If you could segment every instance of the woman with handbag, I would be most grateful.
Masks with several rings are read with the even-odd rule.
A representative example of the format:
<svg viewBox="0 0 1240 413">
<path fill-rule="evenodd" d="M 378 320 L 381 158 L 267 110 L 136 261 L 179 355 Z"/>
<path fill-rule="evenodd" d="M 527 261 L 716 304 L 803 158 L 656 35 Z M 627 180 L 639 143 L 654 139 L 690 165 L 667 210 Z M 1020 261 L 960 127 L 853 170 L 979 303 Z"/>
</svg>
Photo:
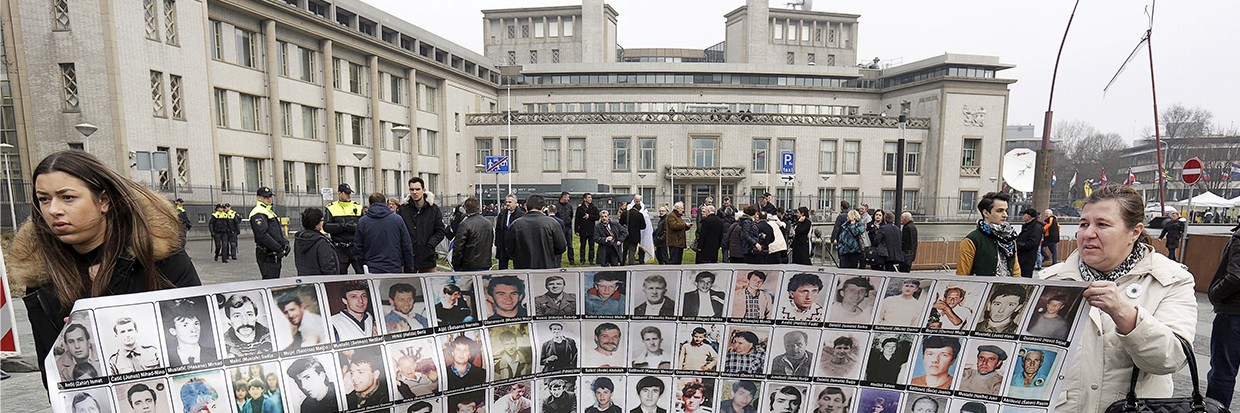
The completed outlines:
<svg viewBox="0 0 1240 413">
<path fill-rule="evenodd" d="M 811 265 L 811 248 L 809 236 L 812 229 L 812 224 L 809 218 L 810 211 L 807 207 L 801 206 L 796 211 L 796 220 L 792 227 L 791 247 L 792 251 L 792 264 Z"/>
<path fill-rule="evenodd" d="M 865 233 L 864 226 L 861 222 L 861 213 L 855 210 L 849 210 L 847 214 L 847 222 L 842 224 L 837 249 L 839 256 L 839 268 L 857 268 L 861 265 L 862 247 L 862 239 L 869 240 Z"/>
<path fill-rule="evenodd" d="M 1129 187 L 1115 185 L 1095 190 L 1082 207 L 1078 235 L 1079 248 L 1063 262 L 1039 272 L 1037 278 L 1091 282 L 1081 295 L 1089 305 L 1088 321 L 1079 325 L 1086 329 L 1072 345 L 1082 357 L 1064 368 L 1065 390 L 1057 395 L 1054 411 L 1077 412 L 1101 412 L 1114 402 L 1125 399 L 1135 376 L 1135 394 L 1141 398 L 1168 398 L 1173 392 L 1172 375 L 1186 364 L 1188 345 L 1183 348 L 1177 336 L 1192 339 L 1197 325 L 1197 303 L 1194 292 L 1194 278 L 1183 266 L 1154 251 L 1144 227 L 1144 203 L 1139 193 Z M 1134 365 L 1140 372 L 1133 377 Z"/>
</svg>

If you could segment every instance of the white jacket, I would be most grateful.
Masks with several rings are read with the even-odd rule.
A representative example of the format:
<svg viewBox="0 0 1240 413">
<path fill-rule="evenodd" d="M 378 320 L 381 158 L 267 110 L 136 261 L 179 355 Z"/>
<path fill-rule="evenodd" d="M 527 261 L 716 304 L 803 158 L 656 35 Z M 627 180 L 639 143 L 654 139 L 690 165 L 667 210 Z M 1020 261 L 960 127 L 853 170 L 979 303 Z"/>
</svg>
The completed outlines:
<svg viewBox="0 0 1240 413">
<path fill-rule="evenodd" d="M 1152 252 L 1134 266 L 1128 274 L 1116 280 L 1119 297 L 1135 305 L 1138 311 L 1136 328 L 1127 335 L 1119 335 L 1111 318 L 1100 310 L 1087 306 L 1089 319 L 1075 337 L 1072 347 L 1076 350 L 1075 357 L 1062 373 L 1053 412 L 1102 412 L 1112 403 L 1126 397 L 1134 364 L 1141 369 L 1137 385 L 1137 396 L 1143 398 L 1171 398 L 1173 390 L 1172 375 L 1186 365 L 1186 357 L 1173 332 L 1192 342 L 1197 324 L 1197 302 L 1194 290 L 1194 277 L 1181 265 L 1158 253 Z M 1082 280 L 1078 265 L 1080 258 L 1079 251 L 1072 253 L 1065 261 L 1039 272 L 1036 278 L 1062 280 Z"/>
<path fill-rule="evenodd" d="M 788 250 L 788 244 L 784 235 L 784 229 L 787 224 L 771 216 L 765 223 L 773 228 L 774 239 L 769 246 L 769 254 L 777 253 Z"/>
</svg>

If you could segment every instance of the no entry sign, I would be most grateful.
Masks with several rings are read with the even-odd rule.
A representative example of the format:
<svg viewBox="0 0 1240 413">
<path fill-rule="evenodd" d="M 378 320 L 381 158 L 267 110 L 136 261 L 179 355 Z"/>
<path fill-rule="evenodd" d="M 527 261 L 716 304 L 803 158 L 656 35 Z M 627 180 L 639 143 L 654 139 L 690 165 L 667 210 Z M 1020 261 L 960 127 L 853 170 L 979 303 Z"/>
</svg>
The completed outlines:
<svg viewBox="0 0 1240 413">
<path fill-rule="evenodd" d="M 1199 180 L 1203 172 L 1203 163 L 1198 158 L 1194 157 L 1186 161 L 1185 162 L 1182 168 L 1181 174 L 1183 182 L 1187 184 L 1193 184 Z"/>
</svg>

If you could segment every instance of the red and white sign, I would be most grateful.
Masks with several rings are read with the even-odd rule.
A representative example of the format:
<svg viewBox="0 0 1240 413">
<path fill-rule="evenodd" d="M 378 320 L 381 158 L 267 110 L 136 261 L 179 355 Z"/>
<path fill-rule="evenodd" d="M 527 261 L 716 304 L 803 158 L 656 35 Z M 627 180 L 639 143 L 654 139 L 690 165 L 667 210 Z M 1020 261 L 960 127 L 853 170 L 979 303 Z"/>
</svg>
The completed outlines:
<svg viewBox="0 0 1240 413">
<path fill-rule="evenodd" d="M 14 307 L 8 292 L 7 269 L 4 262 L 2 254 L 0 252 L 0 356 L 15 355 L 20 353 L 15 326 Z"/>
<path fill-rule="evenodd" d="M 1193 184 L 1199 180 L 1203 173 L 1203 165 L 1202 161 L 1195 157 L 1185 161 L 1185 162 L 1182 168 L 1181 175 L 1183 182 L 1187 184 Z"/>
</svg>

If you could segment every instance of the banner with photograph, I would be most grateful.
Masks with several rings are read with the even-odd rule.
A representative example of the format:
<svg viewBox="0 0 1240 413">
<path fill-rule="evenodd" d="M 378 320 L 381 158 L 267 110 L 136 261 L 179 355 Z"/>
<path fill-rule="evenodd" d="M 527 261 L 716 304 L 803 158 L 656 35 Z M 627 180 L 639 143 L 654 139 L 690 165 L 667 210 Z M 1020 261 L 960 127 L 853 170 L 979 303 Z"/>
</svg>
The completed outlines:
<svg viewBox="0 0 1240 413">
<path fill-rule="evenodd" d="M 45 363 L 55 412 L 291 412 L 375 411 L 407 413 L 622 413 L 1049 412 L 1054 405 L 1060 373 L 1072 357 L 1071 340 L 1086 320 L 1081 283 L 927 273 L 897 273 L 800 266 L 756 266 L 699 265 L 453 273 L 325 276 L 245 282 L 80 300 Z"/>
</svg>

